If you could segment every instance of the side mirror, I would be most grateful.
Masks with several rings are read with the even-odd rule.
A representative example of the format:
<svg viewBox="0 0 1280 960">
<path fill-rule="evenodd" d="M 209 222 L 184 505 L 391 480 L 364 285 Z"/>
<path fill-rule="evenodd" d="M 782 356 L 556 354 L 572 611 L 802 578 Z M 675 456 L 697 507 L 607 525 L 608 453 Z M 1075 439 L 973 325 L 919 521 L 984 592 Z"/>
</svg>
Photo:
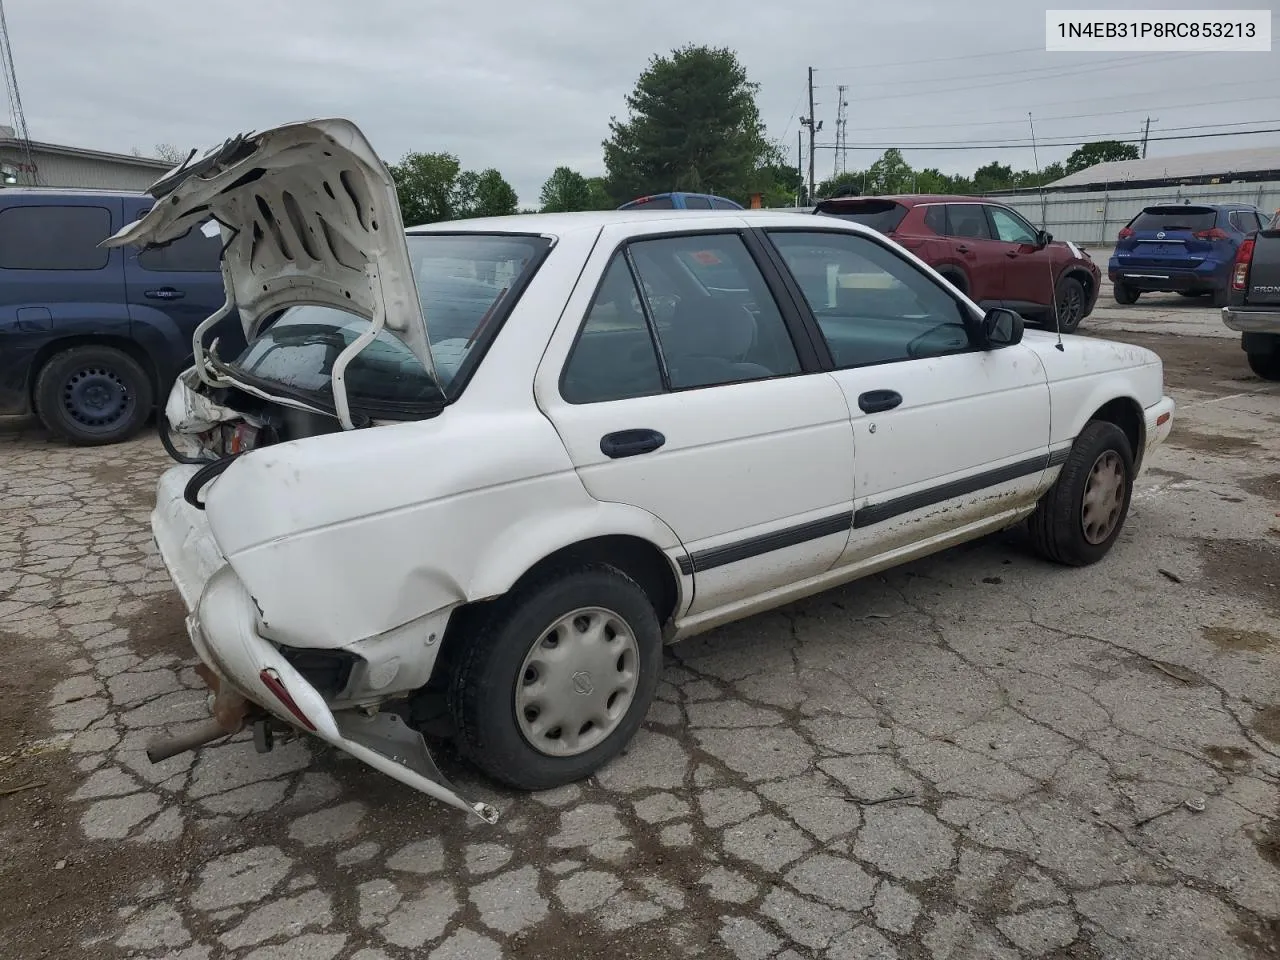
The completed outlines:
<svg viewBox="0 0 1280 960">
<path fill-rule="evenodd" d="M 1053 235 L 1044 230 L 1039 230 L 1036 237 L 1037 245 L 1042 248 L 1047 246 L 1053 239 Z"/>
<path fill-rule="evenodd" d="M 1020 314 L 1010 309 L 997 307 L 990 310 L 985 314 L 981 326 L 985 349 L 996 349 L 1015 345 L 1022 340 L 1024 329 L 1024 322 Z"/>
</svg>

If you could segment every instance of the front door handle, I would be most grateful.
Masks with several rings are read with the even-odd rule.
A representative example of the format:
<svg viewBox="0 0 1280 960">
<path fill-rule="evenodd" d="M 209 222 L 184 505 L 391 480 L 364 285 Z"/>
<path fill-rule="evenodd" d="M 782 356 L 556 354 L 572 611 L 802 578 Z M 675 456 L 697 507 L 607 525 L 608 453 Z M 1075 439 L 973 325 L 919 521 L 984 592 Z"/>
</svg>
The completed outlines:
<svg viewBox="0 0 1280 960">
<path fill-rule="evenodd" d="M 890 410 L 901 404 L 903 398 L 898 392 L 890 390 L 873 390 L 861 394 L 858 399 L 858 405 L 864 413 L 876 413 Z"/>
<path fill-rule="evenodd" d="M 969 252 L 969 247 L 963 244 L 956 246 L 957 252 L 964 254 Z"/>
<path fill-rule="evenodd" d="M 144 291 L 144 296 L 151 299 L 170 300 L 182 299 L 186 293 L 171 287 L 160 288 Z"/>
<path fill-rule="evenodd" d="M 1010 258 L 1015 258 L 1019 256 L 1018 251 L 1006 251 L 1006 256 Z"/>
<path fill-rule="evenodd" d="M 623 458 L 651 452 L 665 445 L 665 436 L 659 432 L 649 429 L 631 429 L 610 433 L 600 439 L 600 449 L 603 454 L 613 459 Z"/>
</svg>

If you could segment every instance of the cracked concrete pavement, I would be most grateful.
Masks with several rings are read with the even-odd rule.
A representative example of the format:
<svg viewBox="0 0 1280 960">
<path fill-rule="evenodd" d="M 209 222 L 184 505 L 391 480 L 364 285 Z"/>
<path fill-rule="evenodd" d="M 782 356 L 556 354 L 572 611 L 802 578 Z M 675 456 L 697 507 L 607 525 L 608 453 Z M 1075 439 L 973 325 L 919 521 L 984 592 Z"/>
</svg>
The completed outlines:
<svg viewBox="0 0 1280 960">
<path fill-rule="evenodd" d="M 932 960 L 1027 958 L 1252 958 L 1280 956 L 1280 386 L 1252 379 L 1234 342 L 1200 334 L 1210 310 L 1172 298 L 1165 307 L 1191 336 L 1111 334 L 1157 348 L 1180 407 L 1170 444 L 1153 458 L 1116 551 L 1099 566 L 1071 572 L 1032 560 L 1017 530 L 887 573 L 671 647 L 657 699 L 632 749 L 588 782 L 529 797 L 501 791 L 441 753 L 462 788 L 502 810 L 497 827 L 471 822 L 330 749 L 299 740 L 260 756 L 244 738 L 152 765 L 141 751 L 152 733 L 204 717 L 204 697 L 182 627 L 182 608 L 151 545 L 147 521 L 156 477 L 167 461 L 154 435 L 108 449 L 69 450 L 30 430 L 0 436 L 0 636 L 8 668 L 0 681 L 0 934 L 5 956 L 270 960 L 483 960 L 500 957 L 917 958 Z"/>
</svg>

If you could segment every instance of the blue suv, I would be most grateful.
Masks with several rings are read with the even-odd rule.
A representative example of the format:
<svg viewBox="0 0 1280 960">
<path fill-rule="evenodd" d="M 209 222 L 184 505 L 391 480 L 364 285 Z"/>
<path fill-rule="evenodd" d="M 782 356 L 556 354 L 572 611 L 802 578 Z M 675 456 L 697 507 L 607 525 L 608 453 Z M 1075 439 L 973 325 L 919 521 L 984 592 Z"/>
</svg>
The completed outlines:
<svg viewBox="0 0 1280 960">
<path fill-rule="evenodd" d="M 98 244 L 146 211 L 155 201 L 142 193 L 24 188 L 0 188 L 0 415 L 35 415 L 53 435 L 76 445 L 110 444 L 133 436 L 167 395 L 176 375 L 191 362 L 191 339 L 195 326 L 222 306 L 225 299 L 220 267 L 220 239 L 207 237 L 197 228 L 162 248 L 103 248 Z M 233 312 L 206 335 L 206 343 L 219 338 L 218 352 L 223 358 L 239 355 L 245 344 L 239 317 Z"/>
<path fill-rule="evenodd" d="M 671 192 L 641 197 L 620 206 L 618 210 L 637 209 L 715 209 L 738 210 L 744 209 L 741 205 L 729 199 L 715 195 L 684 192 Z"/>
<path fill-rule="evenodd" d="M 1179 205 L 1151 206 L 1144 209 L 1119 231 L 1116 247 L 1108 264 L 1108 276 L 1112 283 L 1115 301 L 1122 304 L 1134 304 L 1142 292 L 1176 292 L 1189 297 L 1213 294 L 1215 307 L 1226 305 L 1231 270 L 1239 247 L 1246 237 L 1262 228 L 1261 216 L 1255 206 L 1244 204 L 1184 204 Z"/>
</svg>

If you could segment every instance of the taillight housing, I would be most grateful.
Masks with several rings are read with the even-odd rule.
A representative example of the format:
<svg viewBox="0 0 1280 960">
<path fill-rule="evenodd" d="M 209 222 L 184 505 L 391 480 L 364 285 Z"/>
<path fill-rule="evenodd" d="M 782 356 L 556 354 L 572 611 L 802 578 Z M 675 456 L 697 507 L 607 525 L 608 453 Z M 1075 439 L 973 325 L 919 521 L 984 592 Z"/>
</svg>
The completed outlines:
<svg viewBox="0 0 1280 960">
<path fill-rule="evenodd" d="M 1231 283 L 1232 289 L 1242 291 L 1246 289 L 1249 270 L 1255 243 L 1254 238 L 1250 237 L 1242 242 L 1237 252 L 1234 264 Z"/>
<path fill-rule="evenodd" d="M 1118 238 L 1122 240 L 1131 238 L 1134 234 L 1133 230 L 1126 226 L 1119 231 Z"/>
<path fill-rule="evenodd" d="M 1195 232 L 1193 235 L 1196 239 L 1205 240 L 1224 240 L 1229 239 L 1229 235 L 1220 228 L 1215 227 L 1208 230 Z"/>
</svg>

